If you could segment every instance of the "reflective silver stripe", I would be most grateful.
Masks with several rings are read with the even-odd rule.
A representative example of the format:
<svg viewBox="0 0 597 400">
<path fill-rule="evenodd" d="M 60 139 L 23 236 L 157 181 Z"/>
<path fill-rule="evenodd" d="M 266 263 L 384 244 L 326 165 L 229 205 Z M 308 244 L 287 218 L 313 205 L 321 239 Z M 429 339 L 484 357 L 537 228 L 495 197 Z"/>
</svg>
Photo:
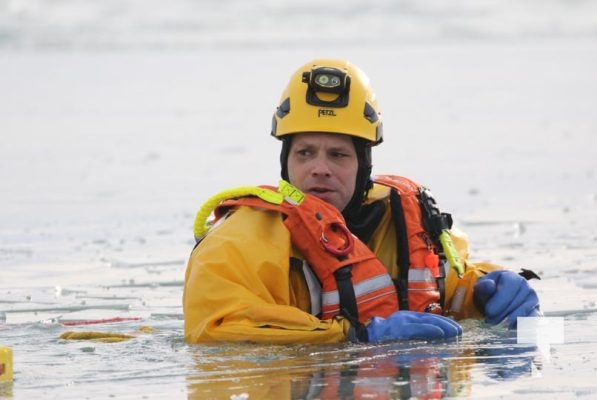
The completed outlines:
<svg viewBox="0 0 597 400">
<path fill-rule="evenodd" d="M 364 295 L 386 287 L 394 287 L 391 277 L 387 274 L 382 274 L 354 284 L 355 294 L 357 298 Z M 322 293 L 322 302 L 323 306 L 327 306 L 339 304 L 339 294 L 337 290 Z"/>
<path fill-rule="evenodd" d="M 461 286 L 457 286 L 450 305 L 449 311 L 456 312 L 460 312 L 466 295 L 467 290 L 465 287 Z"/>
<path fill-rule="evenodd" d="M 336 304 L 339 304 L 339 296 L 338 291 L 333 291 L 329 292 L 326 292 L 322 293 L 322 302 L 323 306 L 328 306 Z"/>
<path fill-rule="evenodd" d="M 409 270 L 408 277 L 409 282 L 435 282 L 435 279 L 432 274 L 430 268 L 412 268 L 412 266 Z"/>
<path fill-rule="evenodd" d="M 313 271 L 305 260 L 303 260 L 302 270 L 306 281 L 309 292 L 311 303 L 311 315 L 317 315 L 321 313 L 321 286 Z"/>
</svg>

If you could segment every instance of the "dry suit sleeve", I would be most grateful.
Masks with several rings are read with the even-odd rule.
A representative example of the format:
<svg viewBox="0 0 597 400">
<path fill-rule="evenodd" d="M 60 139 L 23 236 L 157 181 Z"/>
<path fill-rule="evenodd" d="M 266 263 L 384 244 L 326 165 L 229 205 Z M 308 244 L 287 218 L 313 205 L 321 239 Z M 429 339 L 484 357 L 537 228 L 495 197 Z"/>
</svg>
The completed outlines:
<svg viewBox="0 0 597 400">
<path fill-rule="evenodd" d="M 463 277 L 459 278 L 454 270 L 450 268 L 447 275 L 446 282 L 446 313 L 458 319 L 473 318 L 483 318 L 483 314 L 475 306 L 473 300 L 473 289 L 476 282 L 480 277 L 494 270 L 502 270 L 507 268 L 501 266 L 488 263 L 469 261 L 469 244 L 468 235 L 464 232 L 454 227 L 450 232 L 451 238 L 463 261 L 465 266 L 465 272 Z"/>
<path fill-rule="evenodd" d="M 216 341 L 248 341 L 268 343 L 334 343 L 346 340 L 349 324 L 343 319 L 321 320 L 291 304 L 289 276 L 290 237 L 277 212 L 240 208 L 206 237 L 200 245 L 195 248 L 190 257 L 185 278 L 183 302 L 185 337 L 188 343 Z"/>
</svg>

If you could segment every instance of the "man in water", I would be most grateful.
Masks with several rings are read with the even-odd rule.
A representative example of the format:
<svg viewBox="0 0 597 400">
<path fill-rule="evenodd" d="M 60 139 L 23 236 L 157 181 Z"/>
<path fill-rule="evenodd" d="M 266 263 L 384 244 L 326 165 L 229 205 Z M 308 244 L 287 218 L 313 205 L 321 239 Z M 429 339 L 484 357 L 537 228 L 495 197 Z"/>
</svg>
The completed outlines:
<svg viewBox="0 0 597 400">
<path fill-rule="evenodd" d="M 356 66 L 344 60 L 318 59 L 301 66 L 291 77 L 273 117 L 271 134 L 282 142 L 280 158 L 282 180 L 279 187 L 244 188 L 216 198 L 215 220 L 206 224 L 205 218 L 214 207 L 203 207 L 198 214 L 195 229 L 197 244 L 190 257 L 185 279 L 183 302 L 186 340 L 190 343 L 217 341 L 248 341 L 270 343 L 333 343 L 347 341 L 373 342 L 410 339 L 447 339 L 462 335 L 462 328 L 455 320 L 465 318 L 483 318 L 490 324 L 506 323 L 515 329 L 517 317 L 540 316 L 538 296 L 524 276 L 492 264 L 474 264 L 468 261 L 468 245 L 465 236 L 452 227 L 451 215 L 440 212 L 429 191 L 408 178 L 393 175 L 373 176 L 371 148 L 383 141 L 382 116 L 367 76 Z"/>
</svg>

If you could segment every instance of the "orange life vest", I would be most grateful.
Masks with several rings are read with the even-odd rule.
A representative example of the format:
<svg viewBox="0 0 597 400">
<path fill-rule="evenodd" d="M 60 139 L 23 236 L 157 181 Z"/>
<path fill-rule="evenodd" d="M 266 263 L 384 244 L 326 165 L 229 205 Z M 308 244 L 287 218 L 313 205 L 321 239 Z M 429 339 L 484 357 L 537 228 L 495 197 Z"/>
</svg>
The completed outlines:
<svg viewBox="0 0 597 400">
<path fill-rule="evenodd" d="M 397 294 L 392 280 L 385 267 L 368 247 L 349 231 L 341 214 L 334 206 L 314 196 L 306 195 L 300 204 L 292 204 L 286 201 L 279 205 L 268 202 L 256 197 L 244 197 L 224 201 L 216 211 L 217 218 L 227 211 L 229 207 L 248 206 L 278 211 L 284 215 L 284 224 L 290 231 L 293 244 L 302 254 L 322 285 L 322 319 L 330 319 L 337 315 L 344 315 L 364 323 L 374 316 L 386 317 L 398 310 Z"/>
<path fill-rule="evenodd" d="M 364 323 L 374 316 L 386 317 L 399 309 L 442 313 L 442 285 L 444 274 L 440 265 L 439 246 L 424 225 L 422 208 L 420 204 L 422 187 L 407 178 L 391 175 L 376 176 L 374 182 L 391 188 L 390 200 L 396 232 L 400 276 L 393 280 L 386 268 L 363 242 L 350 233 L 340 212 L 332 205 L 314 196 L 306 195 L 300 205 L 286 201 L 276 204 L 251 196 L 225 200 L 215 210 L 216 221 L 226 214 L 231 207 L 247 206 L 277 211 L 284 215 L 283 222 L 290 232 L 293 244 L 302 254 L 321 283 L 322 319 L 330 319 L 339 314 Z M 276 188 L 261 186 L 272 190 Z"/>
</svg>

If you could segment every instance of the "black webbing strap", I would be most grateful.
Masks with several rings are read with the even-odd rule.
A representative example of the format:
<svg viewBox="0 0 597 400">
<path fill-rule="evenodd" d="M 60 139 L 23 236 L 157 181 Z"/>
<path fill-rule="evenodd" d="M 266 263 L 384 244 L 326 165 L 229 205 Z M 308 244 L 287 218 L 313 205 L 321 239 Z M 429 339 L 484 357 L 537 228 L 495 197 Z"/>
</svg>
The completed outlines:
<svg viewBox="0 0 597 400">
<path fill-rule="evenodd" d="M 398 294 L 399 306 L 400 310 L 409 310 L 408 299 L 408 275 L 410 263 L 408 239 L 407 235 L 406 224 L 402 205 L 398 191 L 391 188 L 390 195 L 390 203 L 395 229 L 397 248 L 397 262 L 399 270 L 399 277 L 394 283 Z"/>
<path fill-rule="evenodd" d="M 334 273 L 337 285 L 339 297 L 339 304 L 341 312 L 350 320 L 351 319 L 358 321 L 358 310 L 354 288 L 352 281 L 352 265 L 348 265 L 337 270 Z"/>
<path fill-rule="evenodd" d="M 443 310 L 445 310 L 445 277 L 446 265 L 447 261 L 444 256 L 440 255 L 439 275 L 436 279 L 437 284 L 440 296 L 439 302 Z"/>
<path fill-rule="evenodd" d="M 419 191 L 418 199 L 420 204 L 424 228 L 430 235 L 437 249 L 437 252 L 440 259 L 439 271 L 439 275 L 436 280 L 440 296 L 440 304 L 443 309 L 445 306 L 445 289 L 446 265 L 447 261 L 445 252 L 439 238 L 440 234 L 445 230 L 449 230 L 452 226 L 452 218 L 450 213 L 441 213 L 435 200 L 428 189 L 421 187 Z"/>
</svg>

